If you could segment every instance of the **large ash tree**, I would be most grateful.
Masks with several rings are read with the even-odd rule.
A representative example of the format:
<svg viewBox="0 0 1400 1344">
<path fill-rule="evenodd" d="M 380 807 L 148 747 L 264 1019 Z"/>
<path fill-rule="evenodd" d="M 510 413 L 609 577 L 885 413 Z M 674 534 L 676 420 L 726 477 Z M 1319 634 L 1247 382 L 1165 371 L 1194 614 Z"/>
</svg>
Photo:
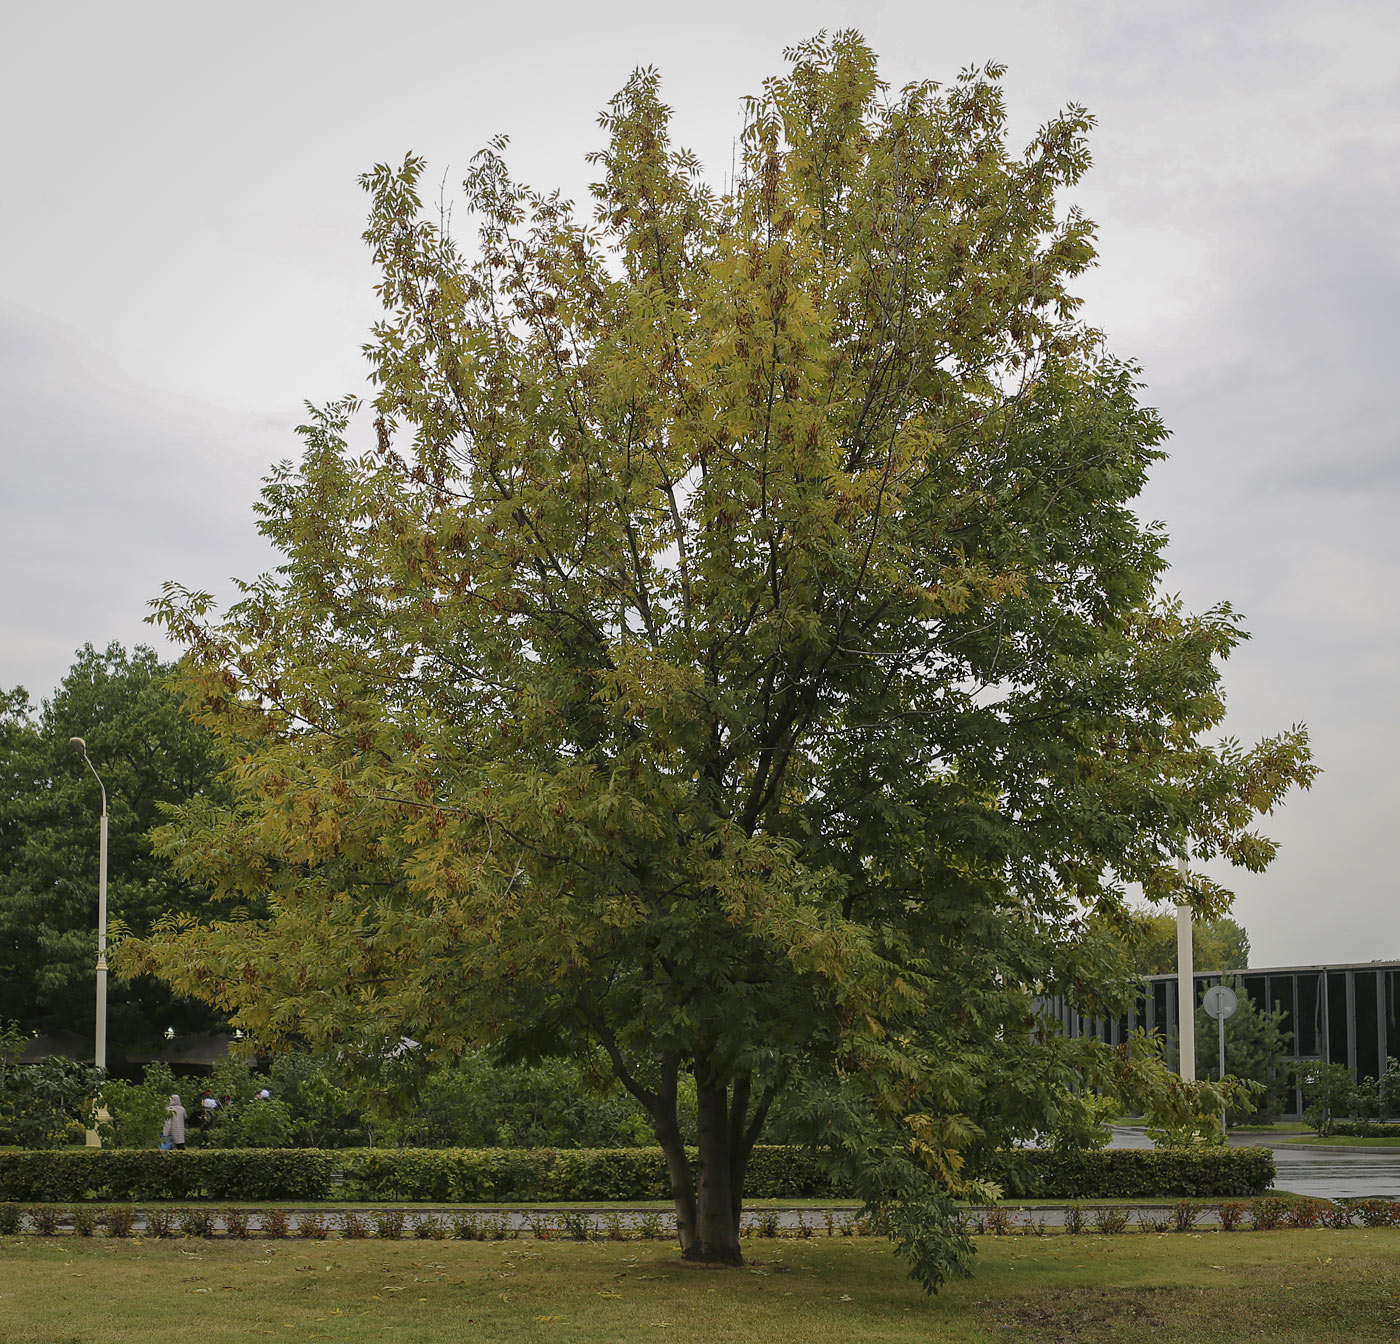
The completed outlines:
<svg viewBox="0 0 1400 1344">
<path fill-rule="evenodd" d="M 1090 994 L 1105 965 L 1086 932 L 1133 881 L 1158 900 L 1181 895 L 1175 855 L 1263 866 L 1273 847 L 1246 827 L 1312 769 L 1300 730 L 1244 750 L 1203 742 L 1224 714 L 1218 664 L 1243 634 L 1227 606 L 1193 617 L 1157 595 L 1165 537 L 1132 511 L 1165 432 L 1136 398 L 1134 372 L 1076 320 L 1070 282 L 1093 261 L 1091 224 L 1056 198 L 1086 170 L 1088 116 L 1074 108 L 1045 126 L 1020 158 L 1007 150 L 998 68 L 891 93 L 858 36 L 811 41 L 746 109 L 737 180 L 720 194 L 671 138 L 656 76 L 640 71 L 608 108 L 591 209 L 517 185 L 497 144 L 477 157 L 464 187 L 477 235 L 463 247 L 419 201 L 420 159 L 365 177 L 385 314 L 367 348 L 377 395 L 320 410 L 304 429 L 304 456 L 270 476 L 260 524 L 287 559 L 217 620 L 204 595 L 171 588 L 158 615 L 189 647 L 191 703 L 239 752 L 234 806 L 192 805 L 162 836 L 163 851 L 226 896 L 268 897 L 265 919 L 169 926 L 130 961 L 216 1002 L 258 1038 L 417 1039 L 444 1056 L 474 1044 L 519 1056 L 600 1048 L 646 1112 L 667 1158 L 685 1256 L 735 1264 L 746 1163 L 774 1104 L 818 1138 L 931 1288 L 968 1257 L 949 1210 L 998 1147 L 1055 1119 L 1085 1048 L 1035 1030 L 1034 992 Z M 675 1113 L 684 1074 L 698 1097 L 698 1161 L 689 1164 Z M 1214 910 L 1225 893 L 1194 877 L 1191 898 Z"/>
</svg>

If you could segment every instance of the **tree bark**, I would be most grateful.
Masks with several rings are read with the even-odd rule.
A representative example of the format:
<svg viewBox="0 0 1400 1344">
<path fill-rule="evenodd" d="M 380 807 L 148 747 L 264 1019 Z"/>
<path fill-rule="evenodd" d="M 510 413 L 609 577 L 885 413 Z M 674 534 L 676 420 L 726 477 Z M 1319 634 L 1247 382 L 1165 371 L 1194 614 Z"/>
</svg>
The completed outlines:
<svg viewBox="0 0 1400 1344">
<path fill-rule="evenodd" d="M 683 1139 L 676 1116 L 676 1066 L 672 1063 L 663 1066 L 662 1084 L 657 1100 L 658 1104 L 652 1112 L 655 1131 L 666 1161 L 676 1215 L 678 1234 L 683 1256 L 687 1256 L 698 1243 L 696 1191 Z"/>
<path fill-rule="evenodd" d="M 739 1265 L 743 1262 L 739 1239 L 739 1215 L 741 1189 L 736 1190 L 729 1096 L 725 1084 L 712 1078 L 703 1066 L 697 1066 L 698 1163 L 696 1189 L 696 1241 L 690 1248 L 682 1247 L 683 1258 L 708 1263 Z"/>
</svg>

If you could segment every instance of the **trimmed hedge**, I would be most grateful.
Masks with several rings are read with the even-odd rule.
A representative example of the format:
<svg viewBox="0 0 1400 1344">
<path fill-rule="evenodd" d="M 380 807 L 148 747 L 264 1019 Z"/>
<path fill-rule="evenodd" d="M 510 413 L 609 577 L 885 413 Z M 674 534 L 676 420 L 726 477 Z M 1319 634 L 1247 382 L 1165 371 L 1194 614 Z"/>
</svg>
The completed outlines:
<svg viewBox="0 0 1400 1344">
<path fill-rule="evenodd" d="M 220 1201 L 342 1198 L 463 1203 L 515 1201 L 599 1201 L 668 1199 L 670 1192 L 664 1159 L 659 1148 L 547 1150 L 473 1149 L 248 1150 L 226 1149 L 171 1151 L 84 1148 L 0 1154 L 0 1201 L 57 1202 L 207 1199 Z M 1008 1156 L 1008 1171 L 998 1174 L 1009 1197 L 1091 1198 L 1232 1197 L 1262 1193 L 1273 1182 L 1274 1160 L 1268 1149 L 1131 1150 L 1067 1153 L 1029 1150 Z M 821 1156 L 797 1147 L 761 1146 L 752 1153 L 745 1188 L 747 1199 L 849 1198 L 849 1189 L 826 1171 Z M 343 1168 L 343 1187 L 335 1185 Z"/>
<path fill-rule="evenodd" d="M 422 1150 L 404 1149 L 366 1149 L 342 1151 L 346 1195 L 367 1198 L 460 1202 L 584 1200 L 592 1201 L 669 1199 L 670 1187 L 664 1156 L 659 1148 L 541 1150 L 483 1149 Z M 745 1186 L 746 1198 L 844 1197 L 847 1192 L 824 1171 L 820 1158 L 806 1149 L 759 1145 L 751 1154 Z M 692 1165 L 697 1153 L 689 1149 Z"/>
<path fill-rule="evenodd" d="M 78 1148 L 0 1154 L 0 1201 L 41 1201 L 45 1202 L 210 1199 L 222 1200 L 325 1199 L 331 1194 L 338 1165 L 336 1154 L 318 1150 L 214 1149 L 178 1151 Z"/>
<path fill-rule="evenodd" d="M 1338 1136 L 1378 1138 L 1393 1138 L 1400 1146 L 1400 1124 L 1391 1122 L 1365 1121 L 1339 1121 L 1332 1124 L 1331 1133 Z"/>
<path fill-rule="evenodd" d="M 1033 1198 L 1067 1198 L 1235 1197 L 1261 1194 L 1272 1185 L 1276 1170 L 1273 1152 L 1264 1148 L 1218 1148 L 1171 1150 L 1112 1150 L 1058 1153 L 1030 1149 L 1002 1177 L 1008 1197 Z"/>
</svg>

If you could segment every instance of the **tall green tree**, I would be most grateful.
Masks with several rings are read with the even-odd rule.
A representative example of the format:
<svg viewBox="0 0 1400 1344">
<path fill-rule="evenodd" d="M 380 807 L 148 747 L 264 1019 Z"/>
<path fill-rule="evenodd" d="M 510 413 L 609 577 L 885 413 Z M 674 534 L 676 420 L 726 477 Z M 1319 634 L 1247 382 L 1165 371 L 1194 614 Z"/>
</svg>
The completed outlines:
<svg viewBox="0 0 1400 1344">
<path fill-rule="evenodd" d="M 420 201 L 421 159 L 365 177 L 384 314 L 368 345 L 376 396 L 324 408 L 304 426 L 304 454 L 269 477 L 260 524 L 286 558 L 220 618 L 206 595 L 170 587 L 157 614 L 189 648 L 187 687 L 201 718 L 238 752 L 231 807 L 188 809 L 160 841 L 178 868 L 234 899 L 268 891 L 266 918 L 166 927 L 129 961 L 210 998 L 259 1038 L 296 1033 L 373 1051 L 403 1032 L 445 1056 L 479 1044 L 507 1056 L 602 1049 L 666 1150 L 684 1256 L 735 1264 L 746 1163 L 776 1098 L 844 1171 L 930 1288 L 971 1254 L 952 1205 L 997 1149 L 1074 1103 L 1065 1084 L 1098 1057 L 1036 1026 L 1038 990 L 1086 1001 L 1109 963 L 1083 933 L 1085 911 L 1121 904 L 1124 881 L 1216 911 L 1228 895 L 1197 874 L 1183 893 L 1173 862 L 1181 851 L 1261 868 L 1273 850 L 1249 825 L 1312 770 L 1301 729 L 1244 749 L 1206 744 L 1224 712 L 1218 665 L 1243 634 L 1228 606 L 1194 617 L 1156 594 L 1165 537 L 1133 510 L 1164 429 L 1136 399 L 1136 374 L 1076 319 L 1072 282 L 1093 260 L 1092 225 L 1057 199 L 1087 168 L 1087 114 L 1072 107 L 1011 153 L 997 67 L 891 92 L 856 34 L 805 43 L 745 111 L 740 172 L 720 193 L 672 138 L 656 74 L 639 70 L 605 112 L 591 211 L 516 183 L 497 143 L 476 157 L 464 188 L 477 240 L 460 245 Z M 676 1115 L 682 1076 L 694 1079 L 699 1159 L 688 1163 Z"/>
<path fill-rule="evenodd" d="M 1134 970 L 1140 975 L 1170 974 L 1177 970 L 1177 923 L 1175 914 L 1133 911 L 1125 933 Z M 1249 965 L 1250 946 L 1248 934 L 1245 928 L 1227 914 L 1212 918 L 1192 920 L 1193 963 L 1195 970 L 1216 972 L 1245 969 Z"/>
<path fill-rule="evenodd" d="M 202 892 L 179 879 L 152 850 L 148 834 L 162 818 L 161 806 L 217 794 L 221 764 L 217 739 L 185 716 L 167 681 L 172 669 L 145 646 L 127 652 L 115 643 L 102 652 L 85 645 L 62 683 L 37 711 L 21 687 L 0 699 L 0 1018 L 15 1021 L 26 1033 L 68 1030 L 91 1038 L 94 1032 L 100 793 L 92 776 L 70 746 L 70 737 L 84 737 L 91 760 L 106 785 L 109 809 L 109 917 L 114 931 L 148 932 L 160 915 L 201 906 Z M 109 1056 L 117 1062 L 127 1050 L 146 1049 L 167 1026 L 183 1031 L 205 1029 L 222 1019 L 204 1002 L 172 995 L 169 986 L 148 976 L 125 982 L 109 981 Z"/>
<path fill-rule="evenodd" d="M 1225 1065 L 1230 1075 L 1259 1085 L 1254 1095 L 1241 1095 L 1239 1103 L 1227 1112 L 1228 1123 L 1237 1124 L 1253 1116 L 1262 1122 L 1272 1122 L 1284 1111 L 1294 1084 L 1294 1067 L 1289 1050 L 1293 1035 L 1280 1027 L 1282 1015 L 1276 1008 L 1262 1009 L 1249 996 L 1238 979 L 1227 977 L 1223 982 L 1237 995 L 1237 1010 L 1225 1020 Z M 1201 1007 L 1195 1012 L 1196 1070 L 1209 1078 L 1218 1076 L 1220 1064 L 1220 1023 Z"/>
</svg>

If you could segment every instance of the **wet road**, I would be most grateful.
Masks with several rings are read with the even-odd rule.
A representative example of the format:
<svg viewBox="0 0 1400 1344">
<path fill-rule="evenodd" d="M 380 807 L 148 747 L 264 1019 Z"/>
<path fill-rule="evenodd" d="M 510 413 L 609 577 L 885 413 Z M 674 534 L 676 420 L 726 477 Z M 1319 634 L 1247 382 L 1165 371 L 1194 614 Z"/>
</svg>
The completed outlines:
<svg viewBox="0 0 1400 1344">
<path fill-rule="evenodd" d="M 1231 1146 L 1267 1146 L 1273 1151 L 1277 1168 L 1276 1187 L 1302 1195 L 1331 1199 L 1361 1197 L 1400 1199 L 1400 1151 L 1357 1148 L 1311 1148 L 1282 1144 L 1279 1135 L 1230 1135 Z M 1142 1129 L 1123 1128 L 1114 1130 L 1112 1147 L 1147 1148 L 1152 1146 Z"/>
</svg>

